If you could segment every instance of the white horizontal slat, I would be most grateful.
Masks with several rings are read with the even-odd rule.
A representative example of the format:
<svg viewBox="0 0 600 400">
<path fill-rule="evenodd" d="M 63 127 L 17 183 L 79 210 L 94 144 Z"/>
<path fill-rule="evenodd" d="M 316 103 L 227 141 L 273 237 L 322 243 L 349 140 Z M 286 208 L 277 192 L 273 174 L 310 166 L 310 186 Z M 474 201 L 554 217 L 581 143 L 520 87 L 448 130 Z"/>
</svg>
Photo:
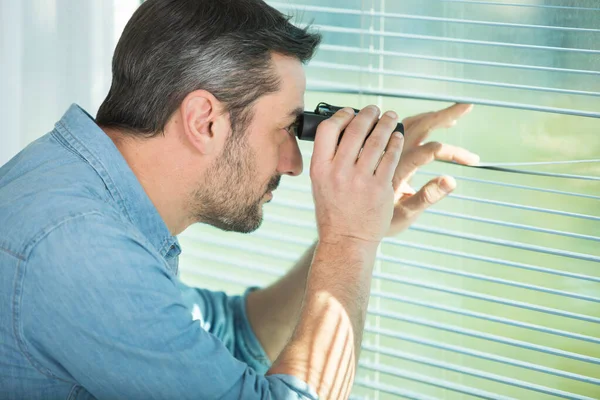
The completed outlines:
<svg viewBox="0 0 600 400">
<path fill-rule="evenodd" d="M 517 7 L 540 9 L 547 9 L 567 11 L 600 11 L 600 8 L 594 7 L 588 7 L 572 5 L 557 5 L 538 3 L 539 2 L 528 3 L 524 2 L 520 3 L 515 3 L 492 1 L 470 0 L 434 0 L 436 1 L 443 2 L 485 6 Z"/>
</svg>

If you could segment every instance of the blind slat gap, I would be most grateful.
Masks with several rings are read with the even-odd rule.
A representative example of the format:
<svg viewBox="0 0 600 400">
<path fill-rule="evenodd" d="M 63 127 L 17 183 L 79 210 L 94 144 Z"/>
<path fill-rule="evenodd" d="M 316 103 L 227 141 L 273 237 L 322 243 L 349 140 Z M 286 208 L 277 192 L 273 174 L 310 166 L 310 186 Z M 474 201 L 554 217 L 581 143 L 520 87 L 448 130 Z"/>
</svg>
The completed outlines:
<svg viewBox="0 0 600 400">
<path fill-rule="evenodd" d="M 510 168 L 492 165 L 463 165 L 463 167 L 469 168 L 495 171 L 512 173 L 532 175 L 538 176 L 558 178 L 569 179 L 585 180 L 592 181 L 600 181 L 600 176 L 582 175 L 569 174 L 559 173 L 554 173 L 537 171 L 520 169 Z M 437 160 L 438 162 L 443 163 L 451 163 L 445 161 Z"/>
<path fill-rule="evenodd" d="M 419 224 L 414 224 L 408 229 L 411 230 L 433 234 L 450 237 L 457 238 L 505 247 L 551 255 L 580 260 L 592 262 L 600 262 L 600 257 L 594 255 L 574 252 L 541 246 L 533 245 L 520 242 L 512 241 L 485 236 L 465 233 L 439 228 L 432 227 Z"/>
<path fill-rule="evenodd" d="M 401 259 L 389 256 L 383 255 L 379 257 L 379 259 L 390 263 L 439 272 L 451 275 L 459 276 L 472 279 L 484 281 L 540 292 L 592 302 L 600 302 L 600 298 L 581 294 L 554 289 L 499 278 L 457 270 L 405 259 Z M 598 342 L 600 344 L 600 338 Z"/>
<path fill-rule="evenodd" d="M 542 373 L 591 384 L 595 384 L 600 385 L 600 379 L 586 376 L 552 368 L 515 359 L 479 351 L 464 347 L 451 345 L 446 343 L 427 339 L 386 329 L 375 327 L 368 324 L 364 327 L 366 332 L 416 344 L 429 347 L 486 360 Z"/>
<path fill-rule="evenodd" d="M 398 32 L 381 31 L 372 29 L 348 28 L 329 25 L 313 24 L 313 28 L 323 32 L 342 33 L 366 36 L 380 36 L 392 38 L 398 38 L 418 40 L 443 42 L 483 46 L 504 47 L 520 49 L 559 52 L 590 54 L 600 54 L 600 50 L 590 49 L 549 46 L 526 44 L 478 40 L 426 35 L 402 33 Z M 306 24 L 296 24 L 302 27 L 306 27 Z"/>
<path fill-rule="evenodd" d="M 452 193 L 447 196 L 452 198 L 493 205 L 504 207 L 526 210 L 549 214 L 595 221 L 600 221 L 600 216 L 596 216 L 578 213 L 569 212 L 532 206 L 487 199 L 478 198 L 470 196 L 462 195 Z M 314 205 L 295 202 L 294 201 L 275 198 L 271 203 L 300 210 L 309 211 L 314 211 Z"/>
<path fill-rule="evenodd" d="M 396 321 L 409 323 L 449 332 L 512 346 L 527 350 L 536 351 L 552 355 L 571 359 L 588 363 L 600 365 L 600 359 L 598 358 L 545 346 L 513 339 L 506 337 L 469 329 L 412 316 L 381 310 L 369 309 L 369 314 L 376 315 Z"/>
<path fill-rule="evenodd" d="M 600 365 L 600 359 L 567 351 L 517 340 L 451 325 L 440 323 L 436 321 L 432 321 L 397 313 L 369 308 L 369 315 L 384 317 L 392 320 L 414 324 L 462 335 L 478 338 L 533 351 L 541 352 L 552 355 Z M 248 287 L 261 286 L 261 282 L 255 279 L 243 279 L 213 272 L 190 270 L 185 273 L 197 276 L 220 280 L 225 282 Z"/>
<path fill-rule="evenodd" d="M 377 390 L 381 392 L 404 398 L 411 400 L 437 400 L 435 398 L 414 392 L 373 381 L 368 380 L 363 378 L 357 377 L 354 382 L 355 385 L 363 387 L 369 389 Z"/>
<path fill-rule="evenodd" d="M 400 278 L 390 274 L 378 274 L 375 278 L 383 279 L 388 281 L 450 294 L 514 307 L 582 321 L 597 323 L 598 318 L 582 314 L 575 313 L 513 300 L 506 300 L 497 296 L 485 295 L 479 293 L 432 284 L 422 282 L 405 278 Z M 493 317 L 486 314 L 475 312 L 465 309 L 459 309 L 447 306 L 431 304 L 433 303 L 420 302 L 420 305 L 429 308 L 433 308 L 437 310 L 446 311 L 471 317 L 488 320 L 496 322 L 506 321 L 520 322 L 499 317 Z M 561 336 L 580 339 L 587 339 L 588 342 L 598 343 L 600 339 L 592 337 L 554 329 L 550 328 L 541 327 L 535 330 L 559 334 Z M 376 291 L 372 291 L 370 295 L 400 302 L 415 304 L 412 300 L 400 295 Z M 534 324 L 527 324 L 520 327 L 527 327 Z M 510 325 L 516 326 L 515 323 L 511 322 Z M 389 276 L 393 276 L 392 280 Z"/>
<path fill-rule="evenodd" d="M 506 266 L 533 271 L 588 281 L 598 283 L 600 282 L 600 277 L 594 276 L 547 268 L 529 264 L 522 263 L 496 258 L 469 253 L 416 243 L 391 238 L 383 240 L 386 243 L 403 247 L 408 247 L 425 251 L 454 256 L 474 260 L 487 262 L 496 264 Z"/>
<path fill-rule="evenodd" d="M 600 380 L 594 378 L 558 370 L 516 360 L 481 352 L 449 345 L 403 334 L 399 334 L 391 331 L 367 326 L 365 330 L 369 332 L 379 334 L 398 339 L 406 340 L 423 345 L 430 346 L 467 355 L 499 362 L 562 377 L 564 378 L 578 380 L 587 383 L 596 384 L 600 384 Z M 254 280 L 244 279 L 207 271 L 195 272 L 197 271 L 189 271 L 191 274 L 214 279 L 220 280 L 224 282 L 245 286 L 259 286 L 259 282 Z M 374 351 L 373 349 L 366 347 L 367 350 Z M 370 315 L 373 312 L 369 311 Z"/>
<path fill-rule="evenodd" d="M 469 59 L 426 55 L 386 50 L 378 50 L 371 48 L 362 48 L 339 45 L 334 45 L 325 43 L 319 46 L 319 51 L 330 51 L 338 53 L 357 53 L 369 55 L 397 57 L 439 62 L 443 62 L 491 67 L 522 69 L 567 74 L 565 73 L 575 74 L 600 75 L 600 71 L 563 68 L 532 65 L 508 63 Z"/>
<path fill-rule="evenodd" d="M 534 245 L 519 242 L 511 241 L 473 234 L 469 234 L 438 228 L 430 227 L 418 224 L 413 224 L 407 229 L 411 230 L 440 235 L 464 239 L 489 244 L 529 251 L 575 259 L 594 262 L 600 262 L 600 257 L 584 253 L 580 253 Z M 287 200 L 275 199 L 271 203 L 284 207 L 308 211 L 314 211 L 314 206 L 297 203 Z M 591 219 L 596 219 L 600 220 L 600 217 L 587 216 Z M 521 208 L 526 206 L 515 206 L 515 208 Z M 459 197 L 459 195 L 448 195 L 454 197 Z"/>
<path fill-rule="evenodd" d="M 600 97 L 600 92 L 566 89 L 550 87 L 516 84 L 452 77 L 429 74 L 425 74 L 405 72 L 380 68 L 365 67 L 321 61 L 311 61 L 311 68 L 320 68 L 328 70 L 357 72 L 367 74 L 402 77 L 425 80 L 474 85 L 484 87 L 493 87 L 505 89 L 524 90 L 538 92 L 545 92 L 569 95 L 573 95 L 595 97 Z"/>
<path fill-rule="evenodd" d="M 470 182 L 487 184 L 499 186 L 546 193 L 563 195 L 573 197 L 583 198 L 596 200 L 600 200 L 600 196 L 589 195 L 587 194 L 564 191 L 530 186 L 496 181 L 463 176 L 452 174 L 455 179 Z M 311 188 L 306 186 L 287 182 L 281 182 L 283 183 L 279 186 L 284 189 L 305 193 L 312 193 Z M 416 175 L 439 176 L 443 173 L 418 170 Z M 310 163 L 310 158 L 307 158 L 307 163 Z"/>
<path fill-rule="evenodd" d="M 462 19 L 441 17 L 437 17 L 421 15 L 396 13 L 384 12 L 380 12 L 372 10 L 366 11 L 355 9 L 329 7 L 290 3 L 269 2 L 269 4 L 279 9 L 298 10 L 324 13 L 328 14 L 351 15 L 369 17 L 378 17 L 394 19 L 403 19 L 447 23 L 452 23 L 470 25 L 489 26 L 507 28 L 520 28 L 546 30 L 552 30 L 589 33 L 600 32 L 600 29 L 559 26 L 510 23 L 502 22 Z"/>
<path fill-rule="evenodd" d="M 548 234 L 553 235 L 600 242 L 600 237 L 593 236 L 589 235 L 551 229 L 542 228 L 530 225 L 514 223 L 486 218 L 472 216 L 464 214 L 432 209 L 427 209 L 425 213 L 436 215 L 484 223 L 522 230 Z"/>
<path fill-rule="evenodd" d="M 504 396 L 467 386 L 458 384 L 416 373 L 384 365 L 363 361 L 359 361 L 359 367 L 374 371 L 381 372 L 394 377 L 412 380 L 445 389 L 489 400 L 514 400 L 513 398 Z"/>
<path fill-rule="evenodd" d="M 469 368 L 460 366 L 442 361 L 438 361 L 433 359 L 412 354 L 401 351 L 379 346 L 372 346 L 367 344 L 362 346 L 362 348 L 369 351 L 376 352 L 391 357 L 410 361 L 429 366 L 459 373 L 508 385 L 549 395 L 568 399 L 587 400 L 595 400 L 588 397 L 562 391 L 520 380 L 506 377 Z"/>
<path fill-rule="evenodd" d="M 523 230 L 549 234 L 580 239 L 596 241 L 600 242 L 600 237 L 570 232 L 543 228 L 530 225 L 520 224 L 497 220 L 444 211 L 432 209 L 428 209 L 424 211 L 426 213 L 455 218 L 496 225 Z M 311 193 L 311 190 L 302 186 L 296 185 L 282 185 L 283 188 L 304 193 Z M 313 210 L 306 206 L 305 210 Z M 290 204 L 295 207 L 297 203 Z M 436 176 L 439 174 L 431 174 Z"/>
<path fill-rule="evenodd" d="M 581 294 L 548 288 L 494 277 L 438 266 L 406 259 L 402 259 L 382 254 L 377 256 L 377 260 L 384 261 L 390 263 L 439 272 L 452 275 L 500 284 L 566 297 L 587 301 L 596 302 L 600 302 L 600 298 Z M 251 236 L 270 240 L 304 246 L 312 244 L 312 242 L 298 237 L 290 236 L 283 237 L 279 235 L 262 231 L 257 231 Z M 600 345 L 600 338 L 598 342 Z"/>
<path fill-rule="evenodd" d="M 593 276 L 546 268 L 534 265 L 516 262 L 490 257 L 441 248 L 392 238 L 384 238 L 383 243 L 404 247 L 408 247 L 420 250 L 480 261 L 527 270 L 582 280 L 593 282 L 600 283 L 600 277 Z M 278 216 L 266 215 L 265 220 L 271 221 L 277 223 L 289 225 L 298 228 L 314 230 L 316 234 L 316 227 L 314 223 L 302 222 Z"/>
<path fill-rule="evenodd" d="M 430 290 L 489 302 L 528 310 L 556 316 L 594 323 L 600 323 L 600 318 L 588 315 L 566 311 L 519 301 L 506 299 L 499 297 L 435 284 L 420 281 L 406 278 L 402 278 L 391 274 L 380 273 L 375 277 L 387 280 L 387 281 Z M 385 296 L 391 300 L 395 299 L 398 295 L 383 293 L 377 293 L 378 296 Z"/>
<path fill-rule="evenodd" d="M 458 308 L 436 304 L 424 301 L 411 299 L 398 295 L 380 292 L 372 289 L 371 296 L 375 297 L 384 298 L 395 301 L 465 316 L 489 321 L 550 334 L 593 343 L 600 344 L 600 338 L 593 337 L 577 333 L 565 331 L 510 319 Z M 232 266 L 244 270 L 269 274 L 275 277 L 279 277 L 284 274 L 280 271 L 253 264 L 249 264 L 243 260 L 239 260 L 228 258 L 220 258 L 218 259 L 211 259 L 222 264 Z M 268 250 L 255 249 L 247 247 L 232 247 L 235 249 L 268 256 Z M 373 276 L 375 278 L 390 281 L 387 276 L 380 273 L 375 272 Z M 215 241 L 206 241 L 210 244 L 220 246 L 226 246 L 223 242 Z M 196 271 L 190 271 L 193 275 Z"/>
<path fill-rule="evenodd" d="M 513 109 L 568 115 L 596 118 L 600 118 L 600 113 L 591 111 L 543 106 L 512 102 L 488 100 L 480 98 L 440 95 L 375 88 L 344 84 L 337 84 L 326 81 L 312 79 L 307 81 L 307 91 L 324 92 L 344 94 L 365 95 L 433 101 L 445 102 L 462 103 Z"/>
<path fill-rule="evenodd" d="M 497 186 L 506 187 L 531 191 L 568 196 L 596 200 L 600 200 L 600 196 L 591 195 L 580 193 L 571 192 L 530 186 L 510 183 L 496 181 L 456 175 L 452 175 L 455 179 L 467 182 L 479 183 Z M 438 176 L 441 174 L 427 171 L 417 171 L 417 175 Z"/>
<path fill-rule="evenodd" d="M 543 213 L 563 216 L 568 217 L 588 220 L 600 222 L 600 217 L 591 215 L 557 210 L 525 205 L 494 200 L 478 198 L 475 197 L 451 193 L 449 197 L 462 200 L 505 207 L 525 210 Z"/>
</svg>

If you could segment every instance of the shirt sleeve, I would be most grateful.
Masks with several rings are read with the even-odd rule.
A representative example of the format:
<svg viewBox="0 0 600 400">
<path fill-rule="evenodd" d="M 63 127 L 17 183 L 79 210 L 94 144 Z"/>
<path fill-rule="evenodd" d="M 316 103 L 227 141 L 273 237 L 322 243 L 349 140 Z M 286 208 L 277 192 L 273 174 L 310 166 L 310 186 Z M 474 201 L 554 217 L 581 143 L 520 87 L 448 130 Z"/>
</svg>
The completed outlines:
<svg viewBox="0 0 600 400">
<path fill-rule="evenodd" d="M 216 336 L 231 353 L 234 357 L 252 367 L 258 374 L 264 375 L 272 364 L 250 325 L 246 311 L 246 300 L 248 293 L 259 288 L 250 288 L 241 296 L 228 296 L 223 292 L 217 292 L 191 287 L 179 281 L 179 286 L 182 292 L 182 299 L 202 328 Z"/>
<path fill-rule="evenodd" d="M 18 328 L 23 350 L 34 365 L 44 374 L 82 386 L 98 399 L 126 398 L 131 399 L 316 399 L 316 394 L 306 383 L 292 376 L 280 375 L 263 376 L 247 364 L 234 357 L 222 340 L 204 329 L 194 319 L 183 298 L 178 279 L 168 271 L 165 261 L 149 248 L 145 240 L 98 215 L 90 215 L 70 220 L 56 227 L 37 243 L 23 264 L 24 282 L 20 291 Z M 234 308 L 241 298 L 222 298 L 220 302 Z"/>
</svg>

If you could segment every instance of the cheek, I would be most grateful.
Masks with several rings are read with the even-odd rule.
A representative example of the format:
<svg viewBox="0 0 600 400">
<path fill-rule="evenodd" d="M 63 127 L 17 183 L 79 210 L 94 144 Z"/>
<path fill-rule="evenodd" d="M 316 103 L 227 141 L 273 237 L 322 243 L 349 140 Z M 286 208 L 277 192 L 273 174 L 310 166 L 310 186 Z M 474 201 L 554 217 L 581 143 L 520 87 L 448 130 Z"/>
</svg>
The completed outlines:
<svg viewBox="0 0 600 400">
<path fill-rule="evenodd" d="M 273 176 L 276 172 L 279 164 L 281 146 L 272 146 L 268 149 L 266 148 L 258 152 L 258 162 L 261 169 L 261 175 L 269 177 Z"/>
<path fill-rule="evenodd" d="M 289 140 L 289 134 L 279 129 L 269 134 L 258 135 L 251 137 L 248 143 L 252 152 L 252 161 L 254 162 L 255 170 L 254 176 L 247 177 L 252 181 L 255 181 L 261 184 L 271 179 L 275 175 L 279 175 L 278 171 L 282 156 L 283 156 Z"/>
<path fill-rule="evenodd" d="M 268 141 L 264 141 L 261 145 L 262 147 L 255 150 L 260 164 L 263 168 L 268 169 L 272 172 L 277 168 L 281 156 L 284 149 L 287 138 L 287 132 L 284 134 L 278 131 L 277 134 Z"/>
</svg>

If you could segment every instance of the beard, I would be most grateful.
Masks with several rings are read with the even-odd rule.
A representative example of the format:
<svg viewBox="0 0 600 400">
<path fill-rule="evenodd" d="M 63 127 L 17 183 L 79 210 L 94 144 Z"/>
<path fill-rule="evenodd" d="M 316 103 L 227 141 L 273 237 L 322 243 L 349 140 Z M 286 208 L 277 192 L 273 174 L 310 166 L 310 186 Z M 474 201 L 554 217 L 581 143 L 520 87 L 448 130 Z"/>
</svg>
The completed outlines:
<svg viewBox="0 0 600 400">
<path fill-rule="evenodd" d="M 228 141 L 221 155 L 206 172 L 204 181 L 201 188 L 197 189 L 193 195 L 195 220 L 204 222 L 222 230 L 243 233 L 249 233 L 258 229 L 262 223 L 263 217 L 262 205 L 264 196 L 278 187 L 281 177 L 280 175 L 276 175 L 271 178 L 265 187 L 256 185 L 257 170 L 255 153 L 248 145 L 245 137 L 238 137 Z"/>
</svg>

